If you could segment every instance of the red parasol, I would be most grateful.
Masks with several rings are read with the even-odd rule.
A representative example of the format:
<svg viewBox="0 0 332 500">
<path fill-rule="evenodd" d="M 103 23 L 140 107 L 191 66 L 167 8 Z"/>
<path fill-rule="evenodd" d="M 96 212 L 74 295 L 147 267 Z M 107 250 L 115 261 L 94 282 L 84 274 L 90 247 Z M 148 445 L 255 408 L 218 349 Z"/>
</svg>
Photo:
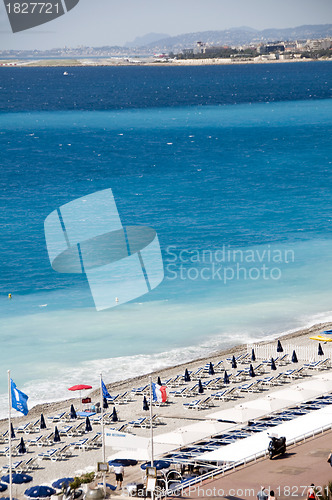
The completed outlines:
<svg viewBox="0 0 332 500">
<path fill-rule="evenodd" d="M 93 387 L 89 385 L 79 384 L 80 385 L 75 385 L 69 388 L 68 389 L 68 390 L 73 391 L 79 390 L 79 391 L 87 389 L 91 389 Z"/>
</svg>

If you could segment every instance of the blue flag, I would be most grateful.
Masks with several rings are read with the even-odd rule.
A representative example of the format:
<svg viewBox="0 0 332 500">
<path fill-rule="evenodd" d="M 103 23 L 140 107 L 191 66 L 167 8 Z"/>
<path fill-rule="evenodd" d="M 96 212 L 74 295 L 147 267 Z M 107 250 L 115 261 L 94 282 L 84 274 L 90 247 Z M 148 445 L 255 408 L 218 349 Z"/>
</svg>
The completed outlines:
<svg viewBox="0 0 332 500">
<path fill-rule="evenodd" d="M 27 415 L 29 410 L 28 411 L 27 399 L 28 401 L 28 396 L 18 389 L 12 379 L 10 379 L 11 386 L 11 390 L 12 408 L 16 409 L 17 411 L 21 412 L 25 415 Z"/>
<path fill-rule="evenodd" d="M 103 395 L 104 398 L 110 398 L 111 400 L 111 396 L 108 391 L 105 384 L 104 383 L 102 379 L 101 382 L 101 383 Z"/>
</svg>

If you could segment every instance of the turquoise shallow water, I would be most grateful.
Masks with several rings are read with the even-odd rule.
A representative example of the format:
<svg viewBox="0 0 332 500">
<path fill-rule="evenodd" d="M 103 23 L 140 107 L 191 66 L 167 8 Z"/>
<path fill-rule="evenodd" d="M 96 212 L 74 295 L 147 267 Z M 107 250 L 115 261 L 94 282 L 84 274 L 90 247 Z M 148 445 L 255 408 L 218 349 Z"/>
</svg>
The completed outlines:
<svg viewBox="0 0 332 500">
<path fill-rule="evenodd" d="M 5 412 L 6 370 L 10 367 L 15 382 L 29 394 L 32 402 L 67 397 L 67 387 L 79 382 L 96 384 L 101 370 L 106 382 L 120 379 L 188 359 L 237 343 L 245 343 L 331 317 L 331 160 L 332 101 L 326 98 L 326 89 L 330 87 L 330 66 L 308 66 L 308 74 L 302 69 L 296 79 L 290 69 L 280 69 L 279 78 L 282 82 L 267 103 L 263 83 L 270 73 L 257 69 L 257 87 L 249 102 L 209 102 L 222 98 L 215 80 L 207 90 L 214 97 L 197 107 L 194 87 L 200 88 L 207 74 L 196 74 L 196 81 L 187 92 L 185 107 L 175 94 L 166 98 L 158 83 L 165 85 L 165 73 L 153 75 L 164 105 L 156 107 L 151 90 L 151 75 L 145 79 L 150 86 L 133 109 L 99 109 L 103 91 L 99 90 L 96 110 L 69 109 L 76 98 L 77 87 L 67 87 L 67 105 L 47 111 L 41 98 L 38 111 L 38 89 L 43 88 L 45 75 L 39 73 L 24 109 L 18 97 L 15 113 L 11 107 L 15 94 L 0 118 L 0 143 L 5 159 L 0 183 L 1 263 L 0 298 L 2 354 L 8 366 L 2 366 L 0 381 L 0 405 Z M 154 227 L 158 233 L 164 261 L 165 277 L 163 283 L 149 294 L 120 307 L 96 313 L 84 276 L 54 273 L 49 264 L 43 229 L 43 221 L 53 209 L 78 197 L 106 188 L 112 188 L 122 222 L 127 225 L 144 224 Z M 244 97 L 246 67 L 223 76 L 226 86 L 237 85 Z M 57 95 L 55 88 L 61 81 L 61 74 L 54 76 L 52 99 Z M 135 72 L 125 81 L 126 89 L 134 88 Z M 302 85 L 304 78 L 311 93 L 304 97 Z M 291 97 L 287 93 L 287 78 L 293 89 Z M 13 76 L 26 82 L 24 72 Z M 277 71 L 268 64 L 266 71 Z"/>
</svg>

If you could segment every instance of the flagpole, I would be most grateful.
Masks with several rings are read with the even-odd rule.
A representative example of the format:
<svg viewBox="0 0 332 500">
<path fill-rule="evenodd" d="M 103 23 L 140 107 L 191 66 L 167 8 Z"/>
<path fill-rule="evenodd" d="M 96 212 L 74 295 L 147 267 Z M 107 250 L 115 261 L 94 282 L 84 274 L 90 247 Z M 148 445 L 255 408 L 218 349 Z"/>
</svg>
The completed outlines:
<svg viewBox="0 0 332 500">
<path fill-rule="evenodd" d="M 101 402 L 100 400 L 101 406 L 101 420 L 102 440 L 102 449 L 103 463 L 106 463 L 106 459 L 105 440 L 104 417 L 104 401 L 102 383 L 102 374 L 100 374 L 100 396 Z M 106 495 L 106 475 L 104 470 L 102 474 L 103 476 L 103 487 L 105 495 Z"/>
<path fill-rule="evenodd" d="M 152 391 L 152 376 L 149 376 L 150 386 L 150 433 L 151 453 L 151 467 L 154 467 L 154 456 L 153 437 L 153 413 L 152 404 L 153 400 Z M 151 499 L 154 500 L 154 491 L 151 491 Z"/>
<path fill-rule="evenodd" d="M 9 436 L 9 480 L 10 478 L 9 487 L 9 495 L 10 500 L 12 500 L 12 450 L 12 446 L 11 425 L 11 410 L 12 404 L 11 391 L 10 374 L 10 370 L 8 370 L 8 410 L 9 420 L 8 418 L 9 424 L 8 428 Z"/>
</svg>

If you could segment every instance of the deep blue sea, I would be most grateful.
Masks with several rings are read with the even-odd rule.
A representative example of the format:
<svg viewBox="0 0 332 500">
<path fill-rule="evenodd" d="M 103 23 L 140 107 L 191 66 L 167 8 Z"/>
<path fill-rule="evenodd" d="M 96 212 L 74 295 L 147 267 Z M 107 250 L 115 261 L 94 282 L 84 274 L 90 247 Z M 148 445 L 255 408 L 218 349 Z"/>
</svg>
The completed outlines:
<svg viewBox="0 0 332 500">
<path fill-rule="evenodd" d="M 18 386 L 29 394 L 31 403 L 65 398 L 71 385 L 83 382 L 97 387 L 100 371 L 107 383 L 194 358 L 237 343 L 246 343 L 332 318 L 332 165 L 331 142 L 332 120 L 332 62 L 299 62 L 295 63 L 196 67 L 0 68 L 0 148 L 1 154 L 0 197 L 0 303 L 1 325 L 0 415 L 6 412 L 7 368 Z M 84 275 L 56 273 L 51 267 L 45 243 L 44 220 L 53 210 L 79 197 L 111 187 L 123 225 L 151 225 L 158 234 L 164 261 L 165 280 L 148 294 L 126 304 L 97 313 Z"/>
</svg>

